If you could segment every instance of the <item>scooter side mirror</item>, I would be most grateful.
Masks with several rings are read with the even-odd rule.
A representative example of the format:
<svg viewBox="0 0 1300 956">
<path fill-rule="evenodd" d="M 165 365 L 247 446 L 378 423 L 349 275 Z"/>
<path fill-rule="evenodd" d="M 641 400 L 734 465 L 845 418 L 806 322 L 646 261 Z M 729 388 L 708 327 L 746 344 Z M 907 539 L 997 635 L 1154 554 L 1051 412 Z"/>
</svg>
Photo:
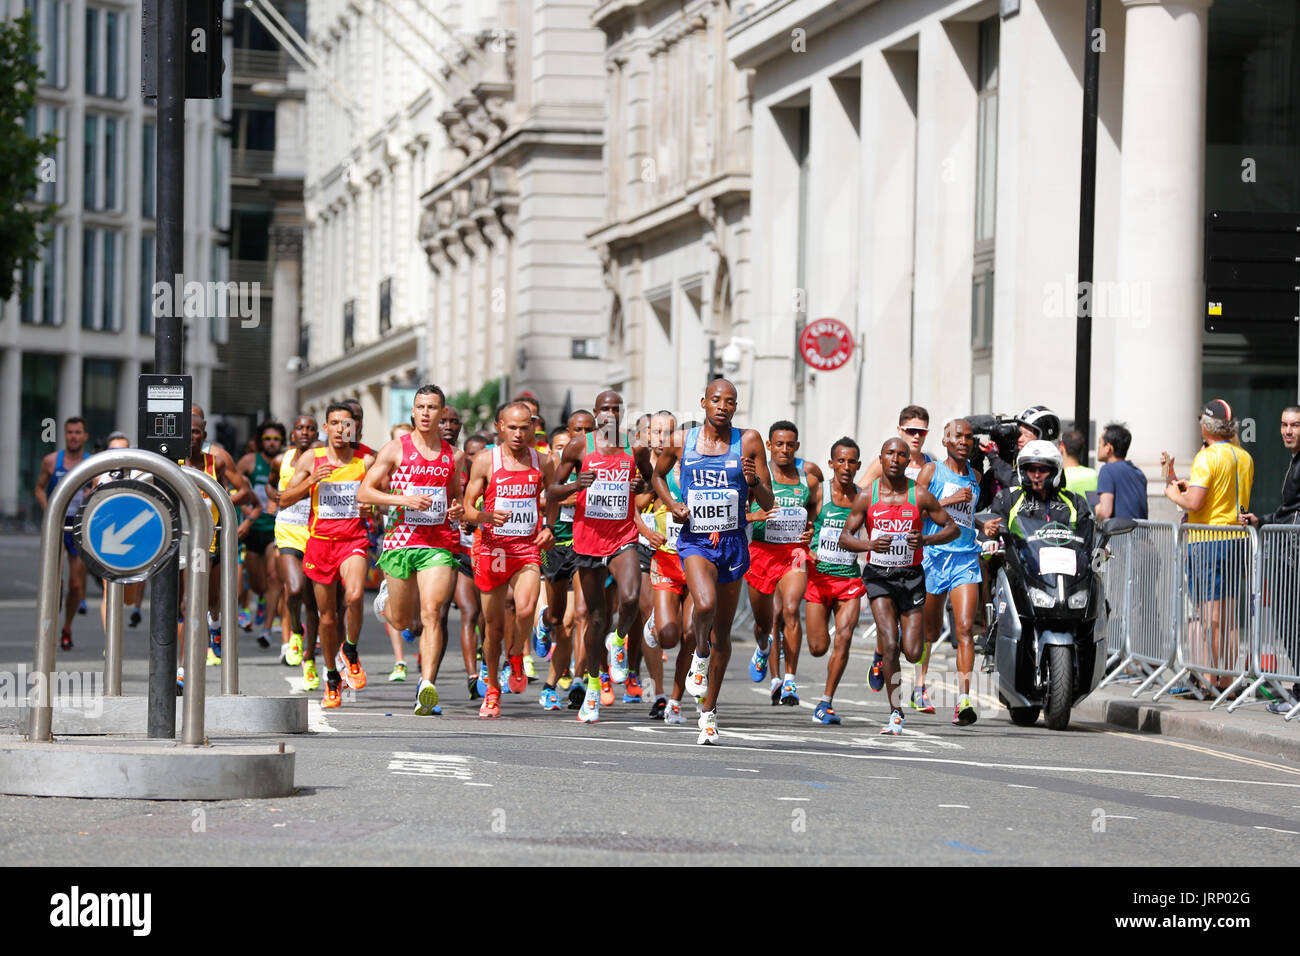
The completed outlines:
<svg viewBox="0 0 1300 956">
<path fill-rule="evenodd" d="M 1135 521 L 1130 518 L 1110 518 L 1104 520 L 1099 523 L 1098 530 L 1104 535 L 1108 537 L 1132 532 L 1137 526 Z"/>
</svg>

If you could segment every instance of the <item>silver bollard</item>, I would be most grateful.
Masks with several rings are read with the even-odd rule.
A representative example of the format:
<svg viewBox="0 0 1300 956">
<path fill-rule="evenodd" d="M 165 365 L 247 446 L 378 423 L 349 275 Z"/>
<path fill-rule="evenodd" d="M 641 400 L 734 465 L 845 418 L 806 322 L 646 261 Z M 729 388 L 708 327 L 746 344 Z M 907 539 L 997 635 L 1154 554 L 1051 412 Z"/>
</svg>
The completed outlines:
<svg viewBox="0 0 1300 956">
<path fill-rule="evenodd" d="M 202 531 L 194 531 L 205 552 L 211 540 L 211 518 L 201 496 L 177 464 L 149 451 L 128 448 L 107 450 L 88 458 L 68 472 L 56 487 L 47 504 L 42 524 L 36 641 L 34 650 L 35 682 L 29 698 L 30 714 L 28 740 L 43 742 L 52 740 L 52 688 L 61 583 L 62 536 L 65 513 L 75 493 L 95 478 L 110 471 L 136 469 L 159 478 L 178 498 L 192 529 L 209 529 L 205 538 Z M 201 640 L 205 630 L 201 616 L 206 605 L 206 573 L 191 576 L 186 592 L 187 668 L 192 666 L 196 646 L 199 653 L 196 675 L 202 675 L 207 644 Z M 197 745 L 203 743 L 203 711 L 204 687 L 201 678 L 194 679 L 186 692 L 183 743 Z"/>
<path fill-rule="evenodd" d="M 225 489 L 215 478 L 200 470 L 187 466 L 184 473 L 216 504 L 219 516 L 221 586 L 220 591 L 221 610 L 222 658 L 221 692 L 223 696 L 239 695 L 238 667 L 239 663 L 237 612 L 239 582 L 238 551 L 239 547 L 238 528 L 240 523 L 238 511 Z"/>
<path fill-rule="evenodd" d="M 123 660 L 122 637 L 124 610 L 124 585 L 118 582 L 105 580 L 104 599 L 106 607 L 106 645 L 104 671 L 106 697 L 122 697 L 122 674 Z"/>
</svg>

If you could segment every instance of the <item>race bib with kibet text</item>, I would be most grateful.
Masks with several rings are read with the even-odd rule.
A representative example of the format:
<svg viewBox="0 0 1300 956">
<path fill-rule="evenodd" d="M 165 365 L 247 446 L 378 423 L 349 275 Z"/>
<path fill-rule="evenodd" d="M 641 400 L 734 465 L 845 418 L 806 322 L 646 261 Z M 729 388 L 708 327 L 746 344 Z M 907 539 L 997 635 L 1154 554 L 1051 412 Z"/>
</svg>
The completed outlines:
<svg viewBox="0 0 1300 956">
<path fill-rule="evenodd" d="M 703 534 L 718 532 L 734 531 L 739 528 L 739 493 L 734 489 L 691 489 L 688 493 L 686 502 L 690 512 L 690 525 L 693 532 Z"/>
</svg>

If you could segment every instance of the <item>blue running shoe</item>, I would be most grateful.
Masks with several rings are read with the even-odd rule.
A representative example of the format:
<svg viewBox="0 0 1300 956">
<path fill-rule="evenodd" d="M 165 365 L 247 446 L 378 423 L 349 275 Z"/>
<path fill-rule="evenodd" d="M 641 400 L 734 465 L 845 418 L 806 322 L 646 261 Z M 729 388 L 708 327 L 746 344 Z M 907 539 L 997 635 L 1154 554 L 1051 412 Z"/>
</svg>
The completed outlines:
<svg viewBox="0 0 1300 956">
<path fill-rule="evenodd" d="M 241 608 L 238 614 L 238 626 L 245 631 L 251 631 L 252 627 L 252 616 L 247 609 Z"/>
<path fill-rule="evenodd" d="M 797 707 L 800 702 L 797 693 L 797 686 L 794 678 L 786 678 L 783 682 L 781 688 L 780 701 L 781 705 Z"/>
<path fill-rule="evenodd" d="M 510 678 L 512 671 L 509 663 L 507 663 L 500 669 L 499 679 L 500 689 L 503 694 L 513 693 L 510 687 Z"/>
<path fill-rule="evenodd" d="M 406 643 L 412 643 L 415 639 L 415 638 L 410 629 L 403 629 L 401 632 L 401 636 Z"/>
<path fill-rule="evenodd" d="M 220 628 L 215 628 L 209 627 L 209 645 L 215 657 L 220 660 L 222 656 L 222 636 Z"/>
<path fill-rule="evenodd" d="M 817 705 L 814 711 L 813 718 L 813 722 L 825 725 L 836 725 L 841 724 L 841 720 L 827 701 L 821 700 Z"/>
<path fill-rule="evenodd" d="M 756 683 L 760 683 L 766 678 L 769 657 L 769 653 L 762 653 L 756 648 L 754 653 L 749 663 L 749 675 L 751 680 Z"/>
<path fill-rule="evenodd" d="M 487 666 L 485 662 L 480 661 L 479 675 L 477 681 L 476 688 L 479 698 L 485 698 L 488 688 L 487 681 L 488 677 Z"/>
<path fill-rule="evenodd" d="M 534 656 L 545 659 L 549 658 L 552 646 L 551 637 L 551 627 L 547 624 L 546 615 L 547 607 L 543 606 L 540 613 L 537 624 L 532 631 L 532 645 Z"/>
<path fill-rule="evenodd" d="M 256 627 L 262 627 L 266 621 L 266 602 L 264 597 L 259 597 L 254 618 L 254 623 Z"/>
<path fill-rule="evenodd" d="M 869 675 L 869 685 L 871 690 L 877 692 L 882 691 L 884 684 L 883 672 L 881 668 L 882 656 L 875 652 Z"/>
<path fill-rule="evenodd" d="M 561 706 L 557 691 L 553 688 L 544 687 L 541 692 L 539 698 L 539 702 L 543 710 L 549 711 L 560 710 Z"/>
</svg>

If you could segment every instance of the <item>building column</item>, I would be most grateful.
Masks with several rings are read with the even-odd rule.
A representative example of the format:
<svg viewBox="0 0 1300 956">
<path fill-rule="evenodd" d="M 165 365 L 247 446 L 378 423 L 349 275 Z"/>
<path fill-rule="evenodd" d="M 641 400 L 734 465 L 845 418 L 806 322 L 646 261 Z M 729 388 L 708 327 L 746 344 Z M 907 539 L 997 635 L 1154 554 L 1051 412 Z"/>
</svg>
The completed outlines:
<svg viewBox="0 0 1300 956">
<path fill-rule="evenodd" d="M 61 442 L 63 424 L 68 418 L 82 415 L 82 355 L 79 351 L 62 355 L 58 387 L 57 414 L 58 437 L 57 441 Z"/>
<path fill-rule="evenodd" d="M 291 427 L 292 420 L 297 414 L 297 390 L 295 376 L 288 371 L 286 362 L 298 353 L 298 333 L 300 309 L 299 297 L 302 253 L 302 230 L 296 227 L 278 224 L 271 228 L 271 237 L 274 244 L 274 262 L 272 278 L 272 298 L 270 368 L 270 403 L 271 417 Z"/>
<path fill-rule="evenodd" d="M 140 358 L 129 356 L 121 360 L 119 366 L 117 389 L 117 405 L 115 423 L 115 428 L 132 438 L 132 445 L 138 444 L 138 380 L 141 373 L 141 363 Z"/>
<path fill-rule="evenodd" d="M 1196 417 L 1201 403 L 1202 294 L 1207 12 L 1211 0 L 1126 0 L 1117 277 L 1121 287 L 1144 288 L 1150 292 L 1150 311 L 1145 320 L 1116 323 L 1113 409 L 1134 433 L 1129 457 L 1153 480 L 1152 492 L 1159 496 L 1159 451 L 1168 449 L 1184 477 L 1200 441 Z"/>
<path fill-rule="evenodd" d="M 22 378 L 22 351 L 15 347 L 5 348 L 0 359 L 0 448 L 11 449 L 11 454 L 5 456 L 4 468 L 0 468 L 0 516 L 10 516 L 18 514 L 20 500 L 19 479 L 20 456 L 16 452 L 20 445 L 21 390 Z"/>
</svg>

